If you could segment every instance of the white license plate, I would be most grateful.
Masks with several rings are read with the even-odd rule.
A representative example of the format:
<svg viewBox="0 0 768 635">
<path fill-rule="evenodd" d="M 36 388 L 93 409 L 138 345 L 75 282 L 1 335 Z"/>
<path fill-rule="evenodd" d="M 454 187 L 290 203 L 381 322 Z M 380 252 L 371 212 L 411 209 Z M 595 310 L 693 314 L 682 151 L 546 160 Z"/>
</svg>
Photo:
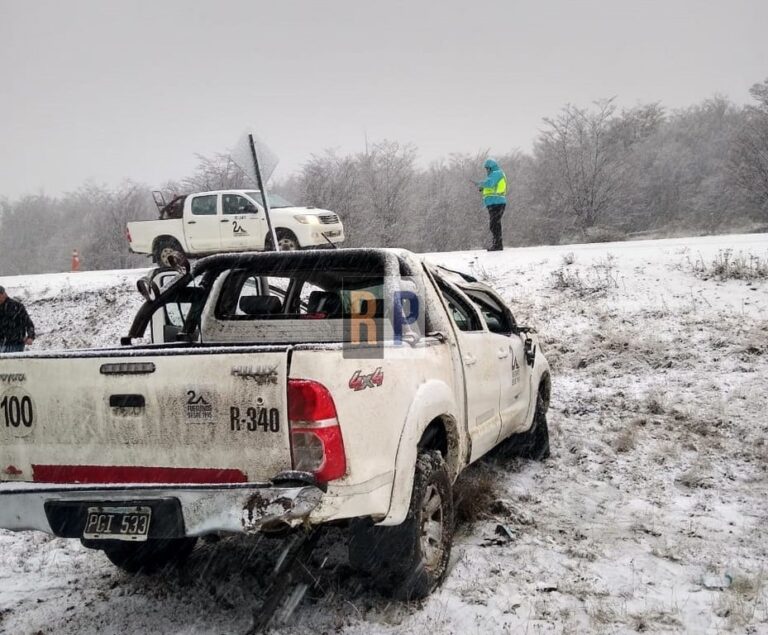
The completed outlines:
<svg viewBox="0 0 768 635">
<path fill-rule="evenodd" d="M 337 230 L 333 231 L 325 232 L 325 235 L 330 238 L 336 237 L 340 236 L 341 232 L 342 231 Z"/>
<path fill-rule="evenodd" d="M 87 539 L 103 539 L 133 541 L 147 541 L 151 518 L 151 508 L 147 506 L 126 506 L 124 507 L 89 507 L 83 537 Z"/>
</svg>

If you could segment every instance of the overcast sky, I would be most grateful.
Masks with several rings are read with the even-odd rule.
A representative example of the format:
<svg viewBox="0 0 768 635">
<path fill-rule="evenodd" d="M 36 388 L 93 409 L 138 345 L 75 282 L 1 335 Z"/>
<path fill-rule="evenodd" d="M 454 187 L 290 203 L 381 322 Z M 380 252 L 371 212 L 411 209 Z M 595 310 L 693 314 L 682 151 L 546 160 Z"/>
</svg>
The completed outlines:
<svg viewBox="0 0 768 635">
<path fill-rule="evenodd" d="M 617 96 L 621 106 L 656 100 L 671 108 L 686 106 L 721 92 L 739 104 L 749 102 L 748 87 L 768 77 L 768 0 L 455 0 L 305 0 L 255 1 L 133 0 L 129 2 L 0 0 L 0 197 L 43 191 L 53 195 L 79 187 L 87 179 L 112 185 L 127 177 L 151 185 L 186 175 L 195 165 L 194 154 L 221 152 L 232 146 L 247 125 L 252 124 L 281 158 L 278 176 L 296 169 L 312 154 L 333 146 L 344 152 L 362 151 L 366 134 L 371 141 L 387 138 L 416 144 L 423 163 L 453 151 L 529 149 L 544 116 L 552 116 L 566 102 L 584 105 L 600 97 Z"/>
</svg>

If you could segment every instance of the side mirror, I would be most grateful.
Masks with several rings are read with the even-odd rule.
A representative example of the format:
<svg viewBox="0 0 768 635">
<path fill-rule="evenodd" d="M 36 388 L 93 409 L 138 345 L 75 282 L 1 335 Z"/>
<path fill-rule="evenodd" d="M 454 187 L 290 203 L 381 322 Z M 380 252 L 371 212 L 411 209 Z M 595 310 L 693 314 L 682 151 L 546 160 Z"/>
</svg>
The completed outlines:
<svg viewBox="0 0 768 635">
<path fill-rule="evenodd" d="M 527 362 L 529 366 L 534 366 L 536 354 L 536 346 L 530 337 L 526 337 L 524 344 L 524 354 Z"/>
</svg>

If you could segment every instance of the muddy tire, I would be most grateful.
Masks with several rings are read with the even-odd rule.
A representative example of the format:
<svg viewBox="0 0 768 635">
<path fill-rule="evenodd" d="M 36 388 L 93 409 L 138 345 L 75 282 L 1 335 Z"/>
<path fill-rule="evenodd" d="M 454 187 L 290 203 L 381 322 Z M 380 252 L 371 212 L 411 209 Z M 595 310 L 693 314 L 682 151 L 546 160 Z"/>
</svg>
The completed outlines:
<svg viewBox="0 0 768 635">
<path fill-rule="evenodd" d="M 198 538 L 192 538 L 162 539 L 151 539 L 141 543 L 123 543 L 106 546 L 103 550 L 108 559 L 116 566 L 130 573 L 153 573 L 167 566 L 176 566 L 185 561 L 192 551 Z"/>
<path fill-rule="evenodd" d="M 526 432 L 512 435 L 503 442 L 505 454 L 511 454 L 523 458 L 540 461 L 550 458 L 550 449 L 548 427 L 545 404 L 542 395 L 538 393 L 536 409 L 531 428 Z"/>
<path fill-rule="evenodd" d="M 283 229 L 276 229 L 276 233 L 279 249 L 281 251 L 293 251 L 300 250 L 301 248 L 295 234 L 289 230 Z M 266 240 L 265 249 L 269 251 L 273 250 L 273 242 L 271 237 L 269 234 Z"/>
<path fill-rule="evenodd" d="M 188 260 L 181 247 L 177 241 L 173 239 L 162 239 L 157 241 L 153 253 L 153 260 L 158 266 L 169 267 L 174 266 L 173 259 L 178 263 Z"/>
<path fill-rule="evenodd" d="M 413 489 L 409 511 L 405 521 L 401 525 L 392 527 L 375 527 L 370 522 L 353 525 L 349 549 L 350 566 L 372 575 L 374 584 L 383 594 L 397 599 L 409 601 L 425 598 L 443 581 L 447 572 L 455 526 L 452 487 L 445 461 L 438 451 L 421 453 L 417 459 Z"/>
</svg>

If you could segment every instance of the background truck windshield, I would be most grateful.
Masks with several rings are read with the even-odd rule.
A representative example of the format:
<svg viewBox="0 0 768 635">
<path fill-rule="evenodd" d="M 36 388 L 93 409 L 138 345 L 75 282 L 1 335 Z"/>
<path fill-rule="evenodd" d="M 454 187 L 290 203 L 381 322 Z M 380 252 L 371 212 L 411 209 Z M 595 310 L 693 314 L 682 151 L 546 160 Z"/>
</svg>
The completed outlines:
<svg viewBox="0 0 768 635">
<path fill-rule="evenodd" d="M 267 195 L 270 207 L 273 208 L 279 208 L 294 207 L 293 204 L 281 196 L 276 194 L 268 193 Z M 258 203 L 262 203 L 262 199 L 260 191 L 249 191 L 245 193 Z"/>
</svg>

